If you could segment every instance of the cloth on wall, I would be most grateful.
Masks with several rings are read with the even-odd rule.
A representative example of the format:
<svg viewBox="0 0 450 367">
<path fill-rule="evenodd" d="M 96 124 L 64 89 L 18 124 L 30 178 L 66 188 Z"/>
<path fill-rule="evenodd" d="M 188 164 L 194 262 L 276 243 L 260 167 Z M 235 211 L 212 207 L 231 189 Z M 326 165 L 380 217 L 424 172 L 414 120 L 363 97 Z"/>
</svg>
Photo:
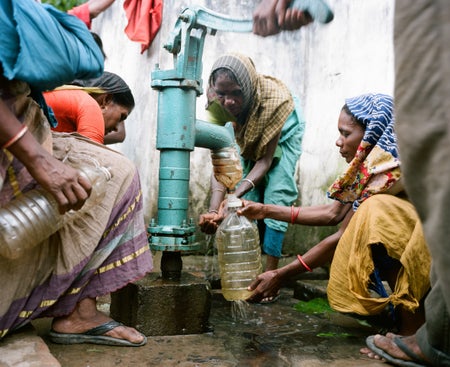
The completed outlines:
<svg viewBox="0 0 450 367">
<path fill-rule="evenodd" d="M 160 28 L 162 20 L 162 0 L 125 0 L 124 5 L 123 5 L 128 21 L 125 31 L 126 34 L 130 40 L 141 43 L 141 54 L 147 50 L 158 32 Z"/>
</svg>

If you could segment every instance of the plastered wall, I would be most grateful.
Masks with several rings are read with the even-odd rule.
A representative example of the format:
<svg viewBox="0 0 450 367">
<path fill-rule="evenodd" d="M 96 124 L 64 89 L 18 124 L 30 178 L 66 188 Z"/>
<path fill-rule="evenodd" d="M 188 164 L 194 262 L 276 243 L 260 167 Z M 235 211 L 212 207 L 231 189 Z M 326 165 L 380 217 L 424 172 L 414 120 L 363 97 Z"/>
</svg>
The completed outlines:
<svg viewBox="0 0 450 367">
<path fill-rule="evenodd" d="M 327 202 L 325 193 L 328 186 L 345 167 L 345 161 L 341 158 L 335 145 L 337 134 L 337 119 L 345 98 L 368 92 L 380 92 L 392 94 L 394 77 L 392 40 L 394 0 L 327 0 L 336 15 L 332 23 L 326 25 L 314 24 L 297 31 L 264 38 L 249 34 L 222 32 L 206 37 L 203 58 L 203 79 L 205 84 L 212 64 L 223 52 L 239 51 L 252 57 L 259 72 L 277 77 L 284 81 L 301 100 L 307 125 L 303 145 L 303 152 L 296 175 L 300 193 L 298 202 L 305 206 Z M 151 89 L 151 73 L 157 62 L 163 70 L 172 68 L 172 56 L 162 47 L 175 23 L 177 16 L 184 7 L 191 5 L 199 5 L 236 18 L 251 18 L 252 10 L 258 1 L 226 0 L 165 0 L 163 6 L 163 24 L 151 47 L 144 54 L 140 54 L 140 44 L 130 41 L 123 31 L 127 23 L 123 7 L 123 0 L 118 0 L 105 12 L 93 21 L 93 30 L 101 36 L 107 56 L 106 69 L 122 76 L 133 90 L 137 105 L 126 122 L 127 135 L 126 142 L 112 146 L 130 158 L 138 166 L 142 181 L 147 220 L 156 215 L 159 155 L 155 147 L 157 92 Z M 210 163 L 209 152 L 204 149 L 197 149 L 191 154 L 190 215 L 196 220 L 201 212 L 207 209 Z M 303 241 L 301 246 L 312 244 L 320 234 L 310 235 L 303 230 Z M 205 97 L 201 96 L 197 100 L 197 116 L 202 119 Z M 299 238 L 293 234 L 301 229 L 289 229 L 290 237 Z"/>
</svg>

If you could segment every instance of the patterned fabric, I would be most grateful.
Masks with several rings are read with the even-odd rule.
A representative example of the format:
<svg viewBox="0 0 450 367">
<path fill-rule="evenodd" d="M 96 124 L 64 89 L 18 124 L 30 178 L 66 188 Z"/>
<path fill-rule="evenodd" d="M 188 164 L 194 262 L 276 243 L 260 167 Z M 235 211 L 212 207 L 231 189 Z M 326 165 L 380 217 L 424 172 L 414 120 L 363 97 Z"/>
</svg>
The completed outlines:
<svg viewBox="0 0 450 367">
<path fill-rule="evenodd" d="M 236 139 L 241 149 L 241 155 L 246 159 L 256 161 L 265 155 L 267 144 L 280 133 L 287 118 L 294 110 L 294 104 L 292 96 L 286 85 L 279 80 L 275 78 L 257 73 L 253 62 L 249 57 L 236 53 L 232 53 L 220 57 L 213 65 L 211 73 L 220 68 L 225 68 L 230 70 L 234 74 L 243 93 L 244 99 L 244 109 L 245 121 L 237 121 L 242 127 L 237 134 Z"/>
<path fill-rule="evenodd" d="M 365 94 L 357 97 L 346 99 L 346 104 L 353 115 L 365 128 L 365 133 L 355 155 L 346 172 L 342 175 L 332 184 L 327 193 L 328 197 L 347 203 L 352 203 L 355 211 L 363 201 L 374 194 L 390 191 L 394 194 L 402 189 L 399 181 L 401 177 L 400 164 L 398 156 L 396 136 L 394 130 L 394 109 L 392 97 L 382 94 Z"/>
<path fill-rule="evenodd" d="M 0 94 L 6 104 L 29 129 L 48 151 L 52 148 L 54 157 L 62 159 L 69 154 L 93 156 L 101 165 L 109 168 L 112 174 L 103 202 L 88 209 L 82 208 L 73 220 L 67 220 L 61 229 L 42 242 L 26 250 L 20 258 L 12 260 L 0 257 L 0 279 L 2 286 L 2 300 L 0 304 L 0 338 L 36 318 L 64 316 L 72 312 L 77 302 L 88 297 L 93 298 L 110 293 L 143 276 L 152 270 L 152 256 L 148 246 L 139 176 L 135 166 L 121 154 L 77 135 L 55 133 L 52 138 L 49 127 L 38 106 L 28 95 L 29 89 L 25 83 L 16 81 L 6 82 L 0 77 Z M 23 193 L 36 187 L 36 182 L 21 163 L 6 150 L 0 150 L 0 205 L 4 205 Z"/>
</svg>

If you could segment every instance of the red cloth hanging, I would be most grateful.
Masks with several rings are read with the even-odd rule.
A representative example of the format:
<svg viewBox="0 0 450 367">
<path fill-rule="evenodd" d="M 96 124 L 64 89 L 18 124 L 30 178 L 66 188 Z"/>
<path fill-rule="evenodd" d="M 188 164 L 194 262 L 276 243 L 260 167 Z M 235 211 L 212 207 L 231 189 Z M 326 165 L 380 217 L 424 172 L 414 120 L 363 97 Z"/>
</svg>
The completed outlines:
<svg viewBox="0 0 450 367">
<path fill-rule="evenodd" d="M 141 54 L 148 49 L 150 45 L 160 28 L 162 20 L 162 0 L 125 0 L 124 5 L 123 5 L 128 21 L 125 32 L 130 40 L 141 43 Z"/>
</svg>

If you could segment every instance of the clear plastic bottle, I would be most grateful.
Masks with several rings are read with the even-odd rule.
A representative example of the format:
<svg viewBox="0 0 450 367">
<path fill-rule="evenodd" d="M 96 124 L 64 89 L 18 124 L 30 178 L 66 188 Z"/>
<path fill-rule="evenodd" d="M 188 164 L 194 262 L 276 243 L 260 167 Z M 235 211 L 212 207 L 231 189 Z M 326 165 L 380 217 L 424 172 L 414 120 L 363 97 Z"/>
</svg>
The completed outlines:
<svg viewBox="0 0 450 367">
<path fill-rule="evenodd" d="M 70 211 L 61 216 L 57 203 L 53 196 L 47 191 L 42 188 L 36 188 L 21 195 L 0 208 L 0 256 L 10 259 L 17 259 L 26 251 L 32 248 L 43 241 L 62 227 L 67 222 L 73 220 L 79 215 L 79 211 Z M 91 194 L 81 210 L 84 211 L 100 202 L 103 198 L 106 192 L 106 184 L 111 178 L 111 174 L 108 169 L 99 165 L 95 160 L 91 159 L 91 163 L 82 162 L 78 164 L 73 164 L 90 182 L 92 186 Z"/>
<path fill-rule="evenodd" d="M 251 293 L 246 289 L 249 285 L 257 276 L 262 271 L 261 258 L 261 254 L 258 230 L 256 224 L 250 221 L 245 216 L 238 216 L 236 212 L 243 203 L 233 193 L 228 196 L 228 214 L 218 228 L 215 239 L 218 252 L 218 256 L 221 279 L 221 287 L 224 298 L 229 301 L 238 301 L 247 299 Z"/>
</svg>

